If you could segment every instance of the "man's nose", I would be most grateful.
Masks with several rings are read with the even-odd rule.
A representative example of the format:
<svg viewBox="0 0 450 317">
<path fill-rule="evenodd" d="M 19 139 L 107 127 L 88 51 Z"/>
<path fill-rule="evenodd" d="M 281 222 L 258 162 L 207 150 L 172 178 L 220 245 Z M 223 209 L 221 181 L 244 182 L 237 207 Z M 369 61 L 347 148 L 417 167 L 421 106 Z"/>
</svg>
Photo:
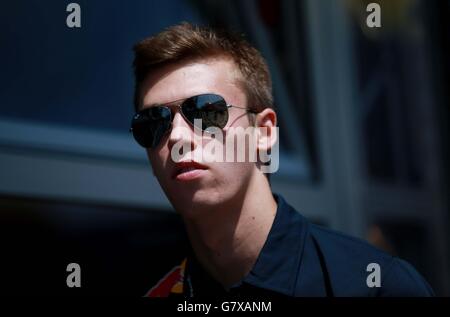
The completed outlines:
<svg viewBox="0 0 450 317">
<path fill-rule="evenodd" d="M 169 149 L 172 151 L 173 146 L 176 144 L 181 147 L 182 150 L 190 149 L 190 151 L 194 151 L 196 147 L 196 144 L 192 125 L 188 123 L 184 117 L 182 116 L 180 112 L 175 112 L 172 124 L 172 128 L 170 132 L 168 143 Z M 181 155 L 185 155 L 187 153 L 180 153 Z"/>
</svg>

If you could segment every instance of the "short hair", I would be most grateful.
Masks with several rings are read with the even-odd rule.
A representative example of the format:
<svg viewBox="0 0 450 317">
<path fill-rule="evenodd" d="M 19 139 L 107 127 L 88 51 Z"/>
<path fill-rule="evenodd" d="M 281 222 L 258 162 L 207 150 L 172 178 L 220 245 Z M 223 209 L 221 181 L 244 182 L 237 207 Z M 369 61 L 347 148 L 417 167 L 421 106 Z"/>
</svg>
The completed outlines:
<svg viewBox="0 0 450 317">
<path fill-rule="evenodd" d="M 162 66 L 187 60 L 192 60 L 216 57 L 227 57 L 233 60 L 241 74 L 237 80 L 237 84 L 240 85 L 247 97 L 248 108 L 256 112 L 260 112 L 266 108 L 273 108 L 272 84 L 269 69 L 266 62 L 258 50 L 251 45 L 240 35 L 222 30 L 215 30 L 211 28 L 196 26 L 186 22 L 170 27 L 161 32 L 138 43 L 134 47 L 135 58 L 133 62 L 135 78 L 134 107 L 137 112 L 140 108 L 141 100 L 140 93 L 141 87 L 148 74 Z"/>
</svg>

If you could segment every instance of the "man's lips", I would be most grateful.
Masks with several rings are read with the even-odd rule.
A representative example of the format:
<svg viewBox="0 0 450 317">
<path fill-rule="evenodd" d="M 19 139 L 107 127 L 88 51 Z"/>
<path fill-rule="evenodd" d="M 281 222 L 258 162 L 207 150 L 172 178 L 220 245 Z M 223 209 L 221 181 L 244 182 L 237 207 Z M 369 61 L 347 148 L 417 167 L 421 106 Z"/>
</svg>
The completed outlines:
<svg viewBox="0 0 450 317">
<path fill-rule="evenodd" d="M 180 162 L 176 163 L 173 171 L 172 176 L 173 179 L 182 180 L 187 180 L 195 178 L 201 173 L 201 171 L 208 169 L 206 166 L 194 161 L 182 161 L 184 162 Z"/>
</svg>

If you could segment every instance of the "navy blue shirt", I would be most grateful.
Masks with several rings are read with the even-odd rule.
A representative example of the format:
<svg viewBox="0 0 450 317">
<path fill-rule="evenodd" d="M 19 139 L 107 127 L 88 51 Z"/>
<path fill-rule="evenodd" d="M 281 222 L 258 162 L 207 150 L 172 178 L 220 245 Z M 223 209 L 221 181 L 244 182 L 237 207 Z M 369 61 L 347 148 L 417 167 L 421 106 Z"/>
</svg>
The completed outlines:
<svg viewBox="0 0 450 317">
<path fill-rule="evenodd" d="M 330 296 L 434 296 L 433 291 L 426 281 L 409 263 L 388 254 L 370 245 L 362 240 L 315 225 L 309 222 L 279 195 L 274 195 L 278 205 L 274 222 L 264 245 L 253 268 L 239 283 L 226 290 L 205 271 L 192 254 L 188 256 L 185 272 L 182 273 L 183 281 L 182 294 L 187 297 L 195 296 L 250 295 L 311 296 L 315 297 Z M 379 265 L 379 288 L 367 282 L 368 277 L 373 271 L 366 271 L 371 262 Z"/>
</svg>

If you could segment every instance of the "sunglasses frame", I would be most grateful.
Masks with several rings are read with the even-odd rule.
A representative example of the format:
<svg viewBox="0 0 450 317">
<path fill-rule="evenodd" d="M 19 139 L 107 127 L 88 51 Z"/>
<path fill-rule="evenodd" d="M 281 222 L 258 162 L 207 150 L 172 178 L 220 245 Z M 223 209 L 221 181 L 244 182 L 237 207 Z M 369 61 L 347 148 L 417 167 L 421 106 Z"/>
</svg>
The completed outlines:
<svg viewBox="0 0 450 317">
<path fill-rule="evenodd" d="M 222 129 L 225 127 L 228 122 L 229 118 L 229 114 L 228 109 L 235 108 L 245 110 L 250 113 L 257 114 L 257 112 L 251 109 L 246 108 L 233 105 L 226 102 L 225 98 L 219 95 L 210 93 L 201 94 L 192 96 L 187 98 L 180 99 L 166 103 L 158 105 L 154 105 L 144 108 L 134 114 L 133 121 L 137 119 L 141 116 L 141 113 L 151 108 L 156 107 L 165 108 L 169 109 L 170 113 L 170 125 L 172 126 L 173 121 L 174 117 L 172 114 L 174 112 L 170 109 L 176 107 L 186 122 L 190 124 L 193 128 L 196 125 L 189 120 L 183 112 L 182 106 L 189 99 L 201 96 L 208 95 L 213 95 L 222 98 L 225 104 L 227 111 L 227 121 Z M 171 131 L 171 127 L 165 131 L 164 135 Z M 129 128 L 129 132 L 133 133 L 133 127 Z M 202 129 L 202 131 L 208 132 L 207 129 Z M 139 142 L 137 143 L 142 146 Z M 161 142 L 159 140 L 158 144 Z"/>
</svg>

